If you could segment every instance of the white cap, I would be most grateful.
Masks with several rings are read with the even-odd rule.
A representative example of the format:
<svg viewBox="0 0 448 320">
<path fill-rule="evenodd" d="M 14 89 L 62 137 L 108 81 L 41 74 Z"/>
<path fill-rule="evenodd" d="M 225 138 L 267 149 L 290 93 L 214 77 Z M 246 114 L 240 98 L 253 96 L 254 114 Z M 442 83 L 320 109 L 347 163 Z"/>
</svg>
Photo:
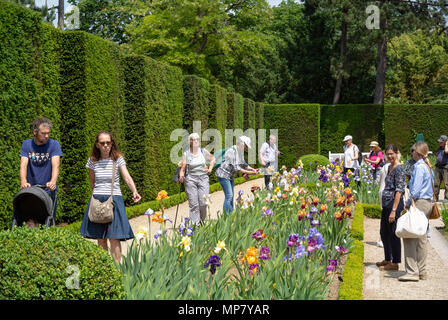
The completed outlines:
<svg viewBox="0 0 448 320">
<path fill-rule="evenodd" d="M 349 140 L 353 138 L 352 137 L 351 135 L 349 135 L 345 136 L 345 138 L 343 140 L 344 142 Z"/>
<path fill-rule="evenodd" d="M 238 138 L 250 149 L 251 148 L 250 143 L 251 143 L 251 139 L 249 137 L 245 136 L 242 136 Z"/>
</svg>

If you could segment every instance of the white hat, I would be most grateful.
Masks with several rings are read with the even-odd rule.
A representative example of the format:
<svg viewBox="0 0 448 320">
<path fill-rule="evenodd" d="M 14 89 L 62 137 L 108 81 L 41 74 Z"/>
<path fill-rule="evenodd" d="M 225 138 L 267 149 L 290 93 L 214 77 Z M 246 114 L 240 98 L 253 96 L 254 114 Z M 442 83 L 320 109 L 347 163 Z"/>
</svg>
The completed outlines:
<svg viewBox="0 0 448 320">
<path fill-rule="evenodd" d="M 238 138 L 250 149 L 251 148 L 250 143 L 251 143 L 251 139 L 249 137 L 245 136 L 242 136 Z"/>
<path fill-rule="evenodd" d="M 349 140 L 353 138 L 352 137 L 351 135 L 349 135 L 345 136 L 345 138 L 343 140 L 344 142 Z"/>
</svg>

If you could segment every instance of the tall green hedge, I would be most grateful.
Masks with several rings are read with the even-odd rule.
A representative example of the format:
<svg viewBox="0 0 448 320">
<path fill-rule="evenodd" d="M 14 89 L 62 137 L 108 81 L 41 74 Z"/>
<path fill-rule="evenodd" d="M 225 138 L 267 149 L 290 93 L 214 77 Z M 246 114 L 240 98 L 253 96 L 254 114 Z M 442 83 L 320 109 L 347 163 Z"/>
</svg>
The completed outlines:
<svg viewBox="0 0 448 320">
<path fill-rule="evenodd" d="M 171 131 L 177 128 L 182 128 L 183 102 L 183 80 L 181 72 L 178 68 L 170 67 L 147 57 L 134 55 L 123 58 L 125 82 L 125 129 L 127 160 L 128 166 L 137 188 L 144 201 L 154 200 L 159 190 L 165 189 L 169 193 L 178 192 L 178 187 L 171 179 L 176 166 L 170 160 L 170 152 L 175 143 L 170 141 Z"/>
<path fill-rule="evenodd" d="M 50 137 L 58 139 L 60 135 L 59 107 L 60 103 L 59 68 L 60 32 L 53 28 L 41 23 L 41 18 L 39 14 L 22 6 L 5 1 L 0 1 L 0 114 L 0 147 L 3 154 L 0 161 L 0 229 L 11 227 L 12 207 L 12 201 L 14 196 L 20 189 L 19 169 L 20 159 L 19 154 L 23 140 L 32 138 L 31 123 L 38 116 L 45 116 L 52 120 L 54 126 Z"/>
<path fill-rule="evenodd" d="M 189 75 L 184 77 L 183 82 L 184 99 L 183 124 L 183 128 L 187 130 L 189 133 L 193 133 L 193 121 L 201 121 L 201 132 L 197 132 L 201 134 L 208 128 L 209 114 L 209 97 L 210 85 L 208 81 L 194 75 Z"/>
<path fill-rule="evenodd" d="M 217 85 L 211 85 L 209 93 L 209 128 L 214 128 L 218 130 L 221 134 L 222 139 L 226 138 L 225 137 L 225 130 L 227 126 L 227 112 L 228 108 L 227 99 L 227 90 Z"/>
<path fill-rule="evenodd" d="M 321 105 L 321 121 L 320 125 L 321 143 L 321 154 L 328 157 L 328 152 L 338 153 L 343 152 L 344 143 L 343 138 L 347 135 L 353 136 L 353 143 L 357 145 L 362 152 L 369 152 L 370 141 L 377 141 L 384 150 L 384 141 L 383 120 L 384 118 L 383 105 Z"/>
<path fill-rule="evenodd" d="M 245 98 L 244 101 L 244 130 L 251 129 L 257 130 L 256 107 L 255 102 L 249 99 Z"/>
<path fill-rule="evenodd" d="M 264 110 L 264 127 L 269 135 L 269 129 L 278 129 L 278 144 L 279 150 L 285 154 L 279 157 L 279 165 L 285 165 L 288 167 L 293 167 L 299 157 L 306 154 L 318 154 L 320 141 L 320 106 L 317 104 L 297 104 L 295 105 L 265 105 Z"/>
<path fill-rule="evenodd" d="M 264 110 L 265 104 L 263 103 L 256 102 L 256 107 L 257 125 L 257 129 L 264 129 Z"/>
<path fill-rule="evenodd" d="M 64 80 L 62 86 L 62 107 L 61 120 L 63 124 L 61 139 L 62 150 L 64 154 L 61 165 L 61 178 L 60 189 L 61 193 L 59 205 L 63 214 L 61 218 L 63 221 L 72 222 L 82 217 L 91 192 L 87 169 L 85 165 L 90 154 L 97 133 L 102 130 L 109 130 L 116 137 L 119 144 L 122 140 L 121 133 L 114 131 L 123 126 L 119 123 L 123 101 L 120 91 L 121 86 L 119 69 L 118 65 L 120 58 L 118 47 L 109 42 L 84 32 L 71 31 L 64 33 L 63 39 L 62 64 L 62 76 Z"/>
<path fill-rule="evenodd" d="M 228 109 L 227 118 L 227 129 L 244 129 L 244 99 L 242 95 L 238 93 L 230 92 L 227 96 Z"/>
<path fill-rule="evenodd" d="M 384 110 L 384 123 L 386 139 L 386 144 L 395 144 L 403 155 L 408 155 L 411 147 L 416 141 L 416 137 L 418 133 L 423 133 L 425 142 L 427 142 L 431 151 L 435 152 L 439 147 L 437 140 L 441 135 L 448 135 L 448 105 L 385 105 Z"/>
</svg>

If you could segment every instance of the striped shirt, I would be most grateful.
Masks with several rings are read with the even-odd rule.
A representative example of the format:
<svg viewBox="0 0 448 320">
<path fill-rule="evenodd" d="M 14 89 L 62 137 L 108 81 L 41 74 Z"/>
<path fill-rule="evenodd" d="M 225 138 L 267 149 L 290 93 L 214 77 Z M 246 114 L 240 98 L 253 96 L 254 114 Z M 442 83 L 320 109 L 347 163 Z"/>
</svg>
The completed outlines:
<svg viewBox="0 0 448 320">
<path fill-rule="evenodd" d="M 216 171 L 216 176 L 220 178 L 229 179 L 227 180 L 232 180 L 239 171 L 243 168 L 243 169 L 247 168 L 248 164 L 244 160 L 243 154 L 237 152 L 236 147 L 231 147 L 226 151 L 224 156 L 224 160 L 221 165 Z"/>
<path fill-rule="evenodd" d="M 93 170 L 95 174 L 95 178 L 93 194 L 98 195 L 111 195 L 112 172 L 113 170 L 113 160 L 110 158 L 100 160 L 96 162 L 92 161 L 90 157 L 86 165 L 87 168 Z M 119 172 L 119 168 L 126 165 L 125 161 L 123 157 L 119 157 L 116 162 L 116 169 L 114 183 L 114 195 L 122 195 L 121 193 L 119 179 L 120 175 Z"/>
</svg>

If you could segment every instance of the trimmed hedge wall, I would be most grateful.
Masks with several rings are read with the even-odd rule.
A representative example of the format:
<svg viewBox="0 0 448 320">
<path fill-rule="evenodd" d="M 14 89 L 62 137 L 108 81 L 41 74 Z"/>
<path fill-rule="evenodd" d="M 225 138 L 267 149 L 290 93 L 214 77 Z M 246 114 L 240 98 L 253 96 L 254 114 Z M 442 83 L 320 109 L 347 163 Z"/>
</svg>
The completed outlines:
<svg viewBox="0 0 448 320">
<path fill-rule="evenodd" d="M 193 133 L 193 121 L 201 121 L 201 129 L 200 136 L 208 128 L 209 114 L 209 97 L 210 85 L 208 81 L 202 78 L 200 78 L 194 75 L 188 75 L 183 78 L 184 103 L 183 118 L 183 128 L 187 130 L 189 133 Z"/>
<path fill-rule="evenodd" d="M 386 144 L 394 143 L 405 157 L 410 151 L 410 147 L 414 144 L 418 133 L 423 133 L 425 142 L 427 143 L 431 151 L 436 152 L 439 147 L 437 140 L 441 135 L 448 135 L 448 105 L 391 105 L 384 106 L 384 123 L 386 138 Z"/>
<path fill-rule="evenodd" d="M 224 146 L 225 131 L 227 124 L 227 112 L 228 108 L 227 99 L 227 90 L 217 85 L 211 85 L 209 93 L 209 128 L 216 128 L 221 134 L 223 140 L 222 142 Z"/>
<path fill-rule="evenodd" d="M 265 105 L 264 110 L 264 128 L 267 129 L 267 135 L 269 135 L 269 129 L 278 129 L 278 144 L 279 150 L 285 154 L 279 157 L 279 168 L 283 165 L 290 167 L 295 165 L 298 158 L 307 154 L 319 154 L 320 130 L 320 106 L 317 104 L 302 104 L 300 105 Z"/>
<path fill-rule="evenodd" d="M 365 204 L 356 204 L 351 229 L 351 233 L 354 239 L 352 248 L 351 248 L 344 267 L 343 274 L 343 281 L 340 286 L 339 293 L 339 300 L 363 300 L 363 278 L 364 256 L 364 210 Z"/>
<path fill-rule="evenodd" d="M 244 99 L 242 95 L 238 93 L 231 92 L 227 94 L 228 111 L 227 116 L 227 129 L 244 129 Z"/>
<path fill-rule="evenodd" d="M 14 196 L 20 189 L 19 169 L 20 165 L 20 151 L 23 140 L 27 139 L 32 137 L 32 121 L 38 116 L 45 116 L 51 119 L 54 125 L 51 134 L 51 138 L 60 139 L 60 133 L 59 109 L 60 103 L 59 70 L 60 66 L 59 55 L 61 36 L 61 32 L 41 22 L 41 15 L 22 6 L 5 1 L 0 1 L 0 38 L 2 42 L 0 49 L 0 146 L 3 153 L 0 162 L 0 229 L 11 228 L 12 210 L 12 200 Z"/>
<path fill-rule="evenodd" d="M 260 129 L 264 129 L 264 110 L 265 104 L 257 102 L 256 105 L 257 124 L 257 128 Z"/>
<path fill-rule="evenodd" d="M 245 98 L 244 101 L 244 130 L 251 129 L 257 130 L 257 128 L 256 107 L 255 102 L 249 99 Z"/>
<path fill-rule="evenodd" d="M 122 126 L 120 116 L 123 102 L 120 92 L 121 87 L 119 69 L 116 64 L 120 60 L 118 48 L 114 44 L 84 32 L 70 31 L 64 33 L 63 40 L 62 65 L 62 76 L 64 80 L 62 87 L 63 94 L 61 111 L 62 130 L 61 145 L 64 156 L 61 162 L 61 174 L 59 189 L 61 193 L 59 197 L 60 201 L 58 205 L 63 213 L 61 220 L 71 222 L 78 220 L 84 213 L 85 207 L 91 194 L 88 172 L 85 165 L 90 154 L 97 133 L 102 130 L 110 130 L 120 144 L 122 133 L 114 131 Z"/>
<path fill-rule="evenodd" d="M 182 128 L 183 102 L 183 94 L 182 87 L 183 79 L 180 69 L 162 64 L 148 57 L 133 55 L 123 58 L 125 82 L 125 125 L 126 153 L 128 167 L 143 201 L 148 201 L 154 199 L 159 191 L 164 189 L 169 193 L 177 192 L 178 188 L 171 178 L 177 165 L 170 162 L 170 152 L 175 143 L 170 141 L 170 132 L 177 128 Z"/>
<path fill-rule="evenodd" d="M 328 152 L 339 153 L 343 152 L 343 148 L 344 144 L 343 139 L 346 135 L 353 135 L 353 143 L 357 145 L 362 152 L 369 152 L 369 146 L 371 141 L 377 141 L 382 149 L 385 149 L 384 140 L 384 133 L 382 124 L 384 119 L 383 105 L 321 105 L 321 115 L 320 132 L 321 136 L 320 141 L 320 153 L 328 158 Z"/>
</svg>

